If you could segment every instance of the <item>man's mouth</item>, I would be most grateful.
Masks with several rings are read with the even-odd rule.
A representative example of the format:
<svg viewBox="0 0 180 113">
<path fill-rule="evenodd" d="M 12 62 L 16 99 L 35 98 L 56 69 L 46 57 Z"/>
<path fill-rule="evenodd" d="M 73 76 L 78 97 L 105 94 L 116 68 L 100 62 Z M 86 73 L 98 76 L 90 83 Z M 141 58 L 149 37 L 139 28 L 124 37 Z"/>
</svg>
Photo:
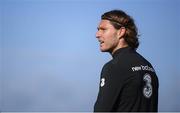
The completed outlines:
<svg viewBox="0 0 180 113">
<path fill-rule="evenodd" d="M 105 41 L 99 40 L 100 44 L 103 44 L 104 42 Z"/>
</svg>

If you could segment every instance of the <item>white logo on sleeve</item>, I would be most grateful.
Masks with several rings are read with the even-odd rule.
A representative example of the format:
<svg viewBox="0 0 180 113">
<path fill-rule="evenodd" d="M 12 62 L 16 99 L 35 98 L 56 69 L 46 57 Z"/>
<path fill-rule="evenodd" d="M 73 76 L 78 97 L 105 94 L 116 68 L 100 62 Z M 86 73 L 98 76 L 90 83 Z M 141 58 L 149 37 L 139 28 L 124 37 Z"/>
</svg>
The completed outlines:
<svg viewBox="0 0 180 113">
<path fill-rule="evenodd" d="M 100 85 L 102 88 L 105 84 L 105 78 L 102 78 L 101 81 Z"/>
<path fill-rule="evenodd" d="M 150 98 L 152 95 L 152 87 L 151 82 L 152 82 L 150 74 L 146 73 L 143 78 L 144 82 L 145 80 L 145 85 L 143 89 L 143 93 L 146 98 Z"/>
</svg>

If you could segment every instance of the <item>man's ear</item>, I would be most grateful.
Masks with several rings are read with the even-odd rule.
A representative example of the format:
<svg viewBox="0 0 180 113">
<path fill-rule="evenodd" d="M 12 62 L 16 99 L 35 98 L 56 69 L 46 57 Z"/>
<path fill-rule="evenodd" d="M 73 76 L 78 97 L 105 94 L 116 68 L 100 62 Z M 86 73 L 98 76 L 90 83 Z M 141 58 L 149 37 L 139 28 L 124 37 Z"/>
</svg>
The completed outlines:
<svg viewBox="0 0 180 113">
<path fill-rule="evenodd" d="M 124 36 L 126 32 L 126 28 L 125 27 L 121 27 L 118 31 L 118 36 L 120 40 L 123 36 Z"/>
</svg>

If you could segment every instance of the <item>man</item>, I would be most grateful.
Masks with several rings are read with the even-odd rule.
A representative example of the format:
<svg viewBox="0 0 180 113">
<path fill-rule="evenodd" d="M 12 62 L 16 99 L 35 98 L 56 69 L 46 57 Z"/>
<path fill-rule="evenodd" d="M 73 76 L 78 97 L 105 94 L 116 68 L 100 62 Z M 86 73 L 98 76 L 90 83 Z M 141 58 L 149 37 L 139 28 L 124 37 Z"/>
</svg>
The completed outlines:
<svg viewBox="0 0 180 113">
<path fill-rule="evenodd" d="M 113 59 L 106 64 L 104 66 L 101 73 L 101 77 L 98 96 L 96 102 L 94 106 L 94 112 L 136 112 L 140 111 L 145 112 L 156 112 L 158 109 L 158 89 L 159 85 L 157 76 L 153 68 L 149 62 L 139 54 L 136 51 L 139 45 L 137 29 L 133 19 L 128 15 L 124 12 L 120 10 L 114 10 L 104 13 L 101 17 L 101 21 L 98 27 L 98 30 L 96 34 L 96 37 L 100 43 L 100 50 L 103 52 L 108 52 L 112 55 Z"/>
</svg>

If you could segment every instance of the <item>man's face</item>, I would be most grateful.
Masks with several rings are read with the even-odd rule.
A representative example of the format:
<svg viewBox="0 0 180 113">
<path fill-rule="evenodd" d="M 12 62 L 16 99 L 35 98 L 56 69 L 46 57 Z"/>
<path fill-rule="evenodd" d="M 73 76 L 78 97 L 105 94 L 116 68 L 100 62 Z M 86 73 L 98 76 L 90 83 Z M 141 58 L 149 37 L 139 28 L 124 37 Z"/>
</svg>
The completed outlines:
<svg viewBox="0 0 180 113">
<path fill-rule="evenodd" d="M 100 50 L 103 52 L 108 52 L 113 53 L 117 48 L 119 41 L 117 33 L 118 33 L 118 29 L 117 31 L 112 24 L 111 24 L 109 20 L 101 20 L 100 25 L 99 23 L 97 34 L 96 32 L 96 37 L 100 43 Z"/>
</svg>

